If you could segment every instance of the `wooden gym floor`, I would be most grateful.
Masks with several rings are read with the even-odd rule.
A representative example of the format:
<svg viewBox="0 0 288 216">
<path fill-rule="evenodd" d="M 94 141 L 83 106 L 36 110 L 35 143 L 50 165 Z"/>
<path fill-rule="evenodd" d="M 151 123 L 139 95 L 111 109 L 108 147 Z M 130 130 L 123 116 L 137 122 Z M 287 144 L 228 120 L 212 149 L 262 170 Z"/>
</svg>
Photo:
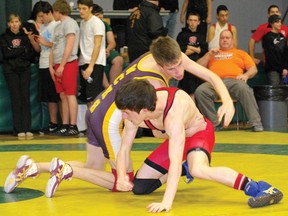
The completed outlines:
<svg viewBox="0 0 288 216">
<path fill-rule="evenodd" d="M 42 174 L 36 179 L 28 179 L 24 182 L 11 194 L 4 194 L 3 189 L 4 181 L 9 172 L 14 168 L 19 157 L 24 154 L 31 156 L 36 161 L 49 161 L 54 157 L 58 157 L 65 161 L 76 160 L 85 161 L 85 137 L 79 138 L 72 138 L 35 135 L 32 140 L 19 140 L 15 137 L 0 134 L 0 216 L 28 216 L 45 215 L 62 216 L 90 215 L 101 216 L 108 215 L 135 216 L 150 215 L 145 208 L 149 203 L 161 201 L 165 187 L 163 186 L 151 195 L 137 196 L 130 193 L 113 193 L 95 185 L 75 179 L 71 181 L 63 181 L 52 199 L 45 198 L 44 193 L 49 174 Z M 216 143 L 215 150 L 212 156 L 212 166 L 228 166 L 256 180 L 265 180 L 282 191 L 285 197 L 279 204 L 262 208 L 252 209 L 247 205 L 248 198 L 242 191 L 238 191 L 213 182 L 196 180 L 187 185 L 181 178 L 172 210 L 168 213 L 161 213 L 161 215 L 174 216 L 197 215 L 270 215 L 287 215 L 288 209 L 288 132 L 268 132 L 254 133 L 247 129 L 238 131 L 234 130 L 227 130 L 216 132 Z M 135 170 L 139 167 L 150 151 L 154 149 L 161 140 L 155 138 L 146 137 L 135 140 L 132 154 Z"/>
</svg>

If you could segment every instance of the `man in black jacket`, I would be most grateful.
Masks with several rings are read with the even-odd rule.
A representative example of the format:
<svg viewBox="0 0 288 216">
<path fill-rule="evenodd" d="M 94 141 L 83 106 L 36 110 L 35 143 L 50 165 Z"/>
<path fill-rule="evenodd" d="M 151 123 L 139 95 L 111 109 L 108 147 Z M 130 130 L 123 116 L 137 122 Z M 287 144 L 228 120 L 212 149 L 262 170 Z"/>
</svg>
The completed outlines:
<svg viewBox="0 0 288 216">
<path fill-rule="evenodd" d="M 153 39 L 155 39 L 159 36 L 166 36 L 168 31 L 163 25 L 162 18 L 159 13 L 158 0 L 144 0 L 139 6 L 139 8 L 132 13 L 129 18 L 127 28 L 128 39 L 127 41 L 129 58 L 131 62 L 143 54 L 149 51 L 149 47 Z"/>
<path fill-rule="evenodd" d="M 116 35 L 116 49 L 119 53 L 121 48 L 126 45 L 126 32 L 127 18 L 112 18 L 110 23 L 114 34 Z M 113 10 L 128 10 L 132 12 L 136 10 L 138 7 L 138 5 L 143 1 L 141 0 L 114 0 L 113 3 Z"/>
</svg>

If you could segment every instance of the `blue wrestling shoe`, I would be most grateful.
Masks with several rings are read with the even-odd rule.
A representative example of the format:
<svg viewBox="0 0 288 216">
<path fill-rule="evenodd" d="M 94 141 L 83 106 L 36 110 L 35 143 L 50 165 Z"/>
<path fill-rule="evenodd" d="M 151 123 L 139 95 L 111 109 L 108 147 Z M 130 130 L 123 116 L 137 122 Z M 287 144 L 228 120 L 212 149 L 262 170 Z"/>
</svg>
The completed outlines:
<svg viewBox="0 0 288 216">
<path fill-rule="evenodd" d="M 184 167 L 186 172 L 186 176 L 185 181 L 187 184 L 192 182 L 194 178 L 190 175 L 187 161 L 185 161 L 182 165 L 182 167 Z"/>
<path fill-rule="evenodd" d="M 245 187 L 245 194 L 249 196 L 253 196 L 248 200 L 248 205 L 252 208 L 254 208 L 266 206 L 279 203 L 281 201 L 283 197 L 283 193 L 269 184 L 263 181 L 259 181 L 258 183 L 254 181 L 250 181 Z"/>
</svg>

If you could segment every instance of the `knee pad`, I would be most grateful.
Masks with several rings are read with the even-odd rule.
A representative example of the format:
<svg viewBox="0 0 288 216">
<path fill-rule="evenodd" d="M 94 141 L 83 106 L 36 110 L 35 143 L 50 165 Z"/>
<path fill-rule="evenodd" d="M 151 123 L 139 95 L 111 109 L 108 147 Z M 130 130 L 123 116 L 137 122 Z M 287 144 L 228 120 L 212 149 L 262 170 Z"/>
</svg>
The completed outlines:
<svg viewBox="0 0 288 216">
<path fill-rule="evenodd" d="M 133 181 L 134 187 L 133 186 L 132 192 L 137 195 L 151 194 L 149 193 L 151 193 L 162 185 L 160 180 L 158 179 L 139 179 L 135 177 Z"/>
</svg>

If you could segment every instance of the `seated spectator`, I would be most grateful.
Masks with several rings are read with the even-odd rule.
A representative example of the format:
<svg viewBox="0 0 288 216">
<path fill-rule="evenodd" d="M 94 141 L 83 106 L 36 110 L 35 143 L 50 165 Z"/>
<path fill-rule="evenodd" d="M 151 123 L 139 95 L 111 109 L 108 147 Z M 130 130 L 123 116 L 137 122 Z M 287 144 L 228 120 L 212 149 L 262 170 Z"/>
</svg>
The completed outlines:
<svg viewBox="0 0 288 216">
<path fill-rule="evenodd" d="M 264 130 L 261 122 L 261 118 L 259 114 L 258 108 L 253 91 L 247 84 L 247 80 L 255 76 L 257 72 L 257 68 L 251 57 L 245 52 L 233 47 L 233 39 L 232 32 L 228 30 L 224 30 L 220 35 L 220 49 L 212 49 L 201 58 L 197 62 L 211 70 L 221 78 L 226 86 L 232 98 L 238 100 L 242 105 L 252 127 L 252 132 L 259 132 Z M 195 95 L 198 107 L 203 115 L 207 117 L 213 124 L 216 131 L 222 129 L 221 123 L 217 121 L 217 115 L 215 110 L 214 101 L 218 97 L 212 85 L 206 82 L 196 88 Z"/>
<path fill-rule="evenodd" d="M 208 50 L 208 46 L 205 37 L 202 33 L 198 31 L 198 27 L 200 24 L 200 17 L 198 13 L 194 12 L 190 12 L 187 21 L 188 27 L 183 28 L 181 32 L 179 33 L 177 37 L 177 41 L 180 47 L 182 52 L 186 54 L 189 58 L 195 61 L 196 61 L 204 55 Z M 197 77 L 185 71 L 184 73 L 184 77 L 183 79 L 179 81 L 178 87 L 182 89 L 187 93 L 193 98 L 194 98 L 193 94 L 198 86 L 203 83 L 203 81 Z"/>
<path fill-rule="evenodd" d="M 235 26 L 228 23 L 229 13 L 228 8 L 224 5 L 219 5 L 217 8 L 216 13 L 217 11 L 216 19 L 217 17 L 217 21 L 216 23 L 211 25 L 208 30 L 208 40 L 209 50 L 213 48 L 219 48 L 219 40 L 220 34 L 223 30 L 227 29 L 231 31 L 233 34 L 234 48 L 238 48 L 237 30 Z"/>
<path fill-rule="evenodd" d="M 205 38 L 206 40 L 207 32 L 207 25 L 211 23 L 212 11 L 212 0 L 184 0 L 183 3 L 180 16 L 180 21 L 183 25 L 184 23 L 184 17 L 186 12 L 186 21 L 188 18 L 188 14 L 191 12 L 195 12 L 199 14 L 200 16 L 200 25 L 198 26 L 198 30 Z M 187 24 L 186 22 L 186 26 L 187 28 Z"/>
<path fill-rule="evenodd" d="M 115 79 L 122 71 L 124 61 L 122 57 L 119 53 L 115 50 L 116 44 L 114 37 L 114 35 L 110 26 L 107 22 L 103 21 L 104 14 L 103 12 L 103 8 L 96 4 L 94 4 L 92 13 L 100 19 L 102 20 L 105 26 L 106 36 L 106 58 L 107 56 L 106 62 L 106 66 L 104 67 L 110 67 L 109 74 L 109 82 L 106 75 L 104 72 L 103 81 L 103 85 L 106 89 L 108 87 L 110 83 L 112 83 Z"/>
<path fill-rule="evenodd" d="M 253 34 L 250 40 L 249 41 L 249 53 L 252 58 L 257 65 L 260 61 L 260 59 L 256 58 L 255 55 L 254 51 L 255 49 L 255 43 L 256 43 L 262 40 L 263 36 L 270 31 L 271 31 L 271 25 L 270 27 L 268 22 L 260 25 L 259 25 L 255 32 Z M 270 5 L 268 9 L 268 18 L 272 15 L 281 15 L 279 8 L 277 5 Z M 288 27 L 283 24 L 282 23 L 281 28 L 279 31 L 280 32 L 287 38 L 288 36 Z"/>
<path fill-rule="evenodd" d="M 268 20 L 269 24 L 272 28 L 270 32 L 269 32 L 263 37 L 262 44 L 264 52 L 265 57 L 265 61 L 264 63 L 265 67 L 265 71 L 267 75 L 268 85 L 276 85 L 283 84 L 283 78 L 287 77 L 288 72 L 288 68 L 287 55 L 287 40 L 282 33 L 279 32 L 281 28 L 281 16 L 277 15 L 271 15 Z"/>
</svg>

